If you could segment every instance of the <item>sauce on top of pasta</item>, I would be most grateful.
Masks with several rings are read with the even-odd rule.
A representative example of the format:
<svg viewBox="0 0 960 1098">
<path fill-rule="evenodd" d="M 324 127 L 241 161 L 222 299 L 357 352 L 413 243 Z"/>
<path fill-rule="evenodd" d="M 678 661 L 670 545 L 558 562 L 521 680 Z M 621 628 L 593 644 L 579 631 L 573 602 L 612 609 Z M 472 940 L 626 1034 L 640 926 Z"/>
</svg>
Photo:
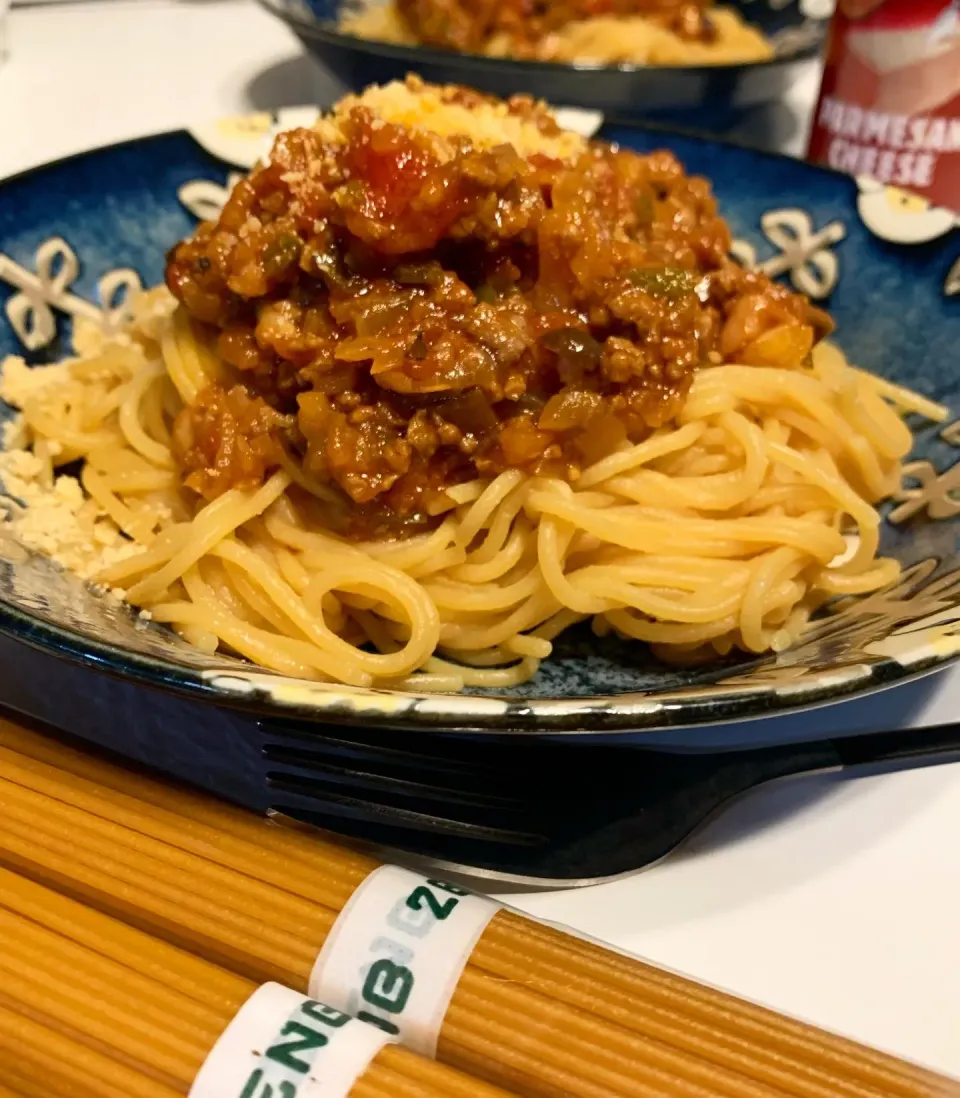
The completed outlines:
<svg viewBox="0 0 960 1098">
<path fill-rule="evenodd" d="M 209 388 L 176 420 L 174 446 L 187 486 L 209 499 L 234 486 L 253 487 L 290 455 L 311 478 L 341 488 L 350 522 L 362 536 L 395 535 L 429 521 L 432 501 L 450 485 L 513 468 L 575 482 L 582 467 L 676 417 L 696 370 L 723 362 L 796 368 L 831 326 L 828 317 L 802 297 L 729 259 L 730 234 L 704 179 L 688 176 L 670 152 L 645 155 L 564 135 L 543 107 L 521 97 L 503 105 L 458 88 L 427 89 L 413 77 L 376 103 L 349 99 L 316 127 L 280 134 L 268 160 L 237 185 L 220 216 L 170 252 L 166 282 L 220 357 L 235 369 L 233 382 Z M 435 110 L 432 127 L 404 123 L 412 101 L 430 93 Z M 464 117 L 472 118 L 473 132 L 444 133 Z"/>
</svg>

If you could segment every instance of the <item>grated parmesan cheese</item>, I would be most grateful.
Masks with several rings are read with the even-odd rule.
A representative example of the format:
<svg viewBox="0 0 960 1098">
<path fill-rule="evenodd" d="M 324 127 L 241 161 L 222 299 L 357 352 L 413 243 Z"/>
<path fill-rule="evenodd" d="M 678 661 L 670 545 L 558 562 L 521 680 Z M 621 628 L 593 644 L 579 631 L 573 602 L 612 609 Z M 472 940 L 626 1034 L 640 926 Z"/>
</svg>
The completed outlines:
<svg viewBox="0 0 960 1098">
<path fill-rule="evenodd" d="M 10 355 L 3 362 L 0 377 L 0 398 L 16 408 L 22 408 L 31 397 L 35 396 L 52 383 L 65 380 L 69 377 L 70 362 L 66 361 L 51 365 L 33 368 L 29 367 L 21 356 Z"/>
<path fill-rule="evenodd" d="M 0 453 L 0 482 L 12 502 L 2 520 L 3 524 L 24 546 L 50 558 L 64 568 L 87 580 L 93 579 L 102 569 L 139 551 L 141 547 L 124 536 L 116 525 L 83 490 L 79 480 L 69 475 L 51 476 L 49 463 L 26 448 L 30 440 L 21 414 L 4 424 L 3 449 Z M 3 363 L 0 379 L 0 398 L 18 408 L 51 384 L 66 378 L 69 363 L 30 369 L 19 356 L 9 356 Z M 52 440 L 48 445 L 48 453 L 54 457 L 59 444 Z"/>
<path fill-rule="evenodd" d="M 0 437 L 0 450 L 18 450 L 27 448 L 29 441 L 28 433 L 24 416 L 20 412 L 16 414 L 2 424 L 2 437 Z"/>
<path fill-rule="evenodd" d="M 509 143 L 523 157 L 539 154 L 566 161 L 576 158 L 587 147 L 584 139 L 574 132 L 563 130 L 545 134 L 536 119 L 554 119 L 544 104 L 537 108 L 538 116 L 530 117 L 512 113 L 507 103 L 500 101 L 476 101 L 468 105 L 455 101 L 456 89 L 424 84 L 419 78 L 411 77 L 406 81 L 368 87 L 362 94 L 346 96 L 336 104 L 331 114 L 320 119 L 315 127 L 325 140 L 333 144 L 344 143 L 340 122 L 356 107 L 365 107 L 384 122 L 429 132 L 441 138 L 467 138 L 480 152 Z"/>
<path fill-rule="evenodd" d="M 66 569 L 89 581 L 103 569 L 140 551 L 140 547 L 125 537 L 111 520 L 84 493 L 78 479 L 67 475 L 56 476 L 51 487 L 44 487 L 45 463 L 31 452 L 22 449 L 0 452 L 0 478 L 7 493 L 23 506 L 11 508 L 5 524 L 26 547 L 49 557 Z"/>
</svg>

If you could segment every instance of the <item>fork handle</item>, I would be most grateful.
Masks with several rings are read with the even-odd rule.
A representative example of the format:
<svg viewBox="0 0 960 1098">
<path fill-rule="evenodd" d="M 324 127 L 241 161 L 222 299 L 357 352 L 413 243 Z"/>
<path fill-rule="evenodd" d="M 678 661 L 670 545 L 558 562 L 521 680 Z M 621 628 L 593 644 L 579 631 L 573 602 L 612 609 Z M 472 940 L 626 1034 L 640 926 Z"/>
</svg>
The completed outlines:
<svg viewBox="0 0 960 1098">
<path fill-rule="evenodd" d="M 903 762 L 918 766 L 936 764 L 960 759 L 960 723 L 923 727 L 834 738 L 831 742 L 844 768 L 855 768 Z"/>
</svg>

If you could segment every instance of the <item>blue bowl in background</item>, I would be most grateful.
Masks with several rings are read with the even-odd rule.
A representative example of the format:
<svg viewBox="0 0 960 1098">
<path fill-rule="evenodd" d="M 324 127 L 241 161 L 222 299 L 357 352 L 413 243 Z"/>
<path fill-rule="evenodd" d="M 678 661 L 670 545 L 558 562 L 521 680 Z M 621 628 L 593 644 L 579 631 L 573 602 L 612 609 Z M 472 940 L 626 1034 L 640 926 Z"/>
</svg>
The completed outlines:
<svg viewBox="0 0 960 1098">
<path fill-rule="evenodd" d="M 768 61 L 750 64 L 686 67 L 622 65 L 566 64 L 500 59 L 419 46 L 406 46 L 366 40 L 338 31 L 341 14 L 356 7 L 356 0 L 258 0 L 265 9 L 283 21 L 322 65 L 353 90 L 402 77 L 414 71 L 430 82 L 464 84 L 503 98 L 523 92 L 556 105 L 601 111 L 608 117 L 652 119 L 714 132 L 731 127 L 745 111 L 781 99 L 821 47 L 827 20 L 829 3 L 804 0 L 734 0 L 725 5 L 739 10 L 745 19 L 761 28 L 774 43 L 776 56 Z"/>
</svg>

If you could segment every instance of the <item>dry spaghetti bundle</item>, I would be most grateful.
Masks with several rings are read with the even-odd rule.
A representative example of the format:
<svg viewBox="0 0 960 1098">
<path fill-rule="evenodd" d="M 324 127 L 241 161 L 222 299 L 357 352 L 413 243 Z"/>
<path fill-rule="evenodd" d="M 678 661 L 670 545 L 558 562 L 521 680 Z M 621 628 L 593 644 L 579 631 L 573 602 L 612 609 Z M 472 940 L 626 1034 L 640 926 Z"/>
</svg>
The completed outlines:
<svg viewBox="0 0 960 1098">
<path fill-rule="evenodd" d="M 254 984 L 8 871 L 0 869 L 0 1084 L 7 1081 L 18 1091 L 99 1098 L 170 1098 L 190 1092 L 215 1044 L 256 989 Z M 391 1044 L 378 1051 L 348 1092 L 355 1098 L 506 1098 L 506 1093 Z M 308 1050 L 305 1043 L 287 1053 L 292 1062 Z"/>
<path fill-rule="evenodd" d="M 918 1098 L 960 1094 L 960 1084 L 638 961 L 630 959 L 503 909 L 488 922 L 471 953 L 442 1020 L 436 1054 L 442 1061 L 528 1096 L 584 1098 L 666 1098 L 670 1096 L 745 1098 Z M 166 786 L 5 723 L 0 728 L 0 857 L 9 865 L 259 981 L 276 980 L 306 991 L 319 949 L 338 925 L 338 916 L 377 867 L 374 862 L 319 838 L 280 827 L 186 791 Z"/>
</svg>

